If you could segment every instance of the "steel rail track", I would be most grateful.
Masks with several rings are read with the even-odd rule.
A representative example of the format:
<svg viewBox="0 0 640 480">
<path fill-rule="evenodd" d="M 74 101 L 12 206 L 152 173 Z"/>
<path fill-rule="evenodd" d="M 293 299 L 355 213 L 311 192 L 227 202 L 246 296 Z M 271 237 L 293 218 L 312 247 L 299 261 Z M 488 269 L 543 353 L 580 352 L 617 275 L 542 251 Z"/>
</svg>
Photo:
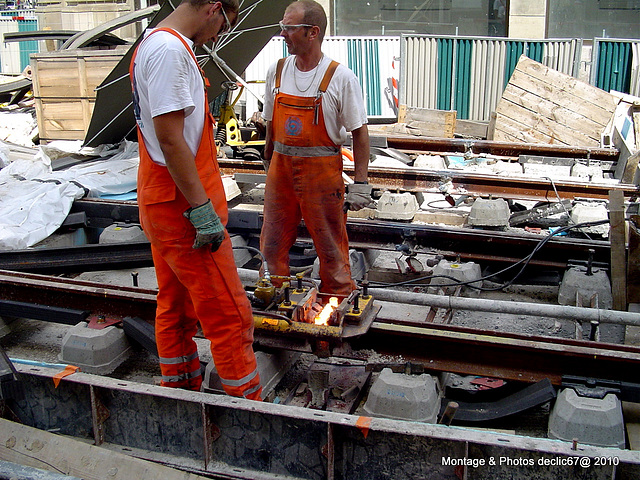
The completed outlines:
<svg viewBox="0 0 640 480">
<path fill-rule="evenodd" d="M 544 179 L 517 177 L 501 177 L 496 175 L 467 173 L 450 170 L 442 171 L 418 170 L 403 170 L 387 168 L 370 167 L 368 174 L 370 184 L 376 188 L 396 189 L 415 192 L 437 189 L 444 181 L 450 180 L 458 190 L 485 196 L 490 195 L 513 199 L 548 201 L 579 198 L 607 199 L 610 190 L 621 190 L 626 198 L 638 195 L 638 186 L 631 184 L 588 183 L 559 180 L 553 182 Z M 221 171 L 225 174 L 265 174 L 262 162 L 248 161 L 236 159 L 219 159 Z M 346 166 L 344 172 L 353 177 L 353 168 Z"/>
<path fill-rule="evenodd" d="M 470 375 L 480 375 L 527 382 L 534 382 L 547 377 L 552 383 L 559 384 L 563 375 L 572 375 L 635 383 L 637 370 L 640 366 L 640 347 L 573 340 L 484 331 L 447 325 L 392 319 L 378 318 L 365 335 L 334 346 L 333 354 L 337 356 L 365 359 L 372 363 L 379 362 L 382 354 L 391 362 L 414 362 L 434 371 L 446 371 Z M 138 317 L 152 324 L 155 314 L 155 291 L 129 287 L 119 287 L 42 275 L 0 271 L 0 300 L 10 300 L 54 307 L 70 307 L 81 308 L 110 319 L 127 316 Z M 256 329 L 256 342 L 261 343 L 262 333 Z"/>
<path fill-rule="evenodd" d="M 544 237 L 536 234 L 395 222 L 349 218 L 347 222 L 347 229 L 350 243 L 353 247 L 392 250 L 404 243 L 418 253 L 432 253 L 484 263 L 512 264 L 530 255 Z M 138 268 L 152 265 L 149 243 L 144 242 L 131 242 L 114 244 L 95 244 L 83 246 L 0 251 L 0 270 L 9 270 L 51 274 L 122 268 Z M 553 269 L 564 269 L 571 260 L 586 261 L 589 250 L 593 250 L 593 261 L 608 265 L 610 261 L 610 241 L 560 237 L 553 237 L 531 258 L 530 265 Z M 103 228 L 115 222 L 139 223 L 138 208 L 135 202 L 103 200 L 81 200 L 74 202 L 73 211 L 85 213 L 86 225 L 96 228 Z M 261 213 L 250 212 L 255 218 L 250 223 L 252 228 L 243 228 L 243 211 L 230 209 L 229 231 L 249 235 L 258 235 L 261 222 Z M 309 234 L 302 222 L 299 229 L 299 240 L 310 240 Z"/>
</svg>

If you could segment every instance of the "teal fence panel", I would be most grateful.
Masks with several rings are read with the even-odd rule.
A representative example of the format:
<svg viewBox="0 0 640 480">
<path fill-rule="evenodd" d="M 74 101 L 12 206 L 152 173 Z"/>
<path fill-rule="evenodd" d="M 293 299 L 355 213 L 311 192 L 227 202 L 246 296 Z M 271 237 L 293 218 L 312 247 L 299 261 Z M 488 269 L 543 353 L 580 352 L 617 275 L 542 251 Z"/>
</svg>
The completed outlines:
<svg viewBox="0 0 640 480">
<path fill-rule="evenodd" d="M 524 42 L 512 41 L 508 41 L 506 50 L 505 67 L 503 84 L 503 88 L 506 88 L 509 80 L 515 68 L 520 57 L 524 51 Z"/>
<path fill-rule="evenodd" d="M 597 64 L 595 79 L 595 86 L 606 91 L 614 90 L 630 94 L 632 58 L 632 44 L 629 42 L 605 41 L 598 41 Z"/>
<path fill-rule="evenodd" d="M 460 39 L 457 44 L 456 67 L 456 73 L 455 82 L 456 86 L 454 103 L 457 114 L 460 118 L 467 119 L 469 116 L 471 73 L 472 66 L 471 62 L 473 51 L 473 40 Z"/>
<path fill-rule="evenodd" d="M 20 60 L 21 70 L 24 70 L 30 63 L 30 55 L 39 52 L 38 41 L 23 41 L 19 42 L 20 46 Z M 37 19 L 25 19 L 23 20 L 18 20 L 19 32 L 29 31 L 37 31 Z"/>
<path fill-rule="evenodd" d="M 365 95 L 365 102 L 368 115 L 380 115 L 382 111 L 381 96 L 377 92 L 381 92 L 380 83 L 380 71 L 378 49 L 378 41 L 375 39 L 349 39 L 347 43 L 348 55 L 348 67 L 355 73 L 359 80 L 362 89 Z"/>
<path fill-rule="evenodd" d="M 437 109 L 444 110 L 451 110 L 451 90 L 453 71 L 453 51 L 454 43 L 453 39 L 447 38 L 438 39 L 437 49 L 438 55 L 438 73 L 437 80 L 438 86 Z"/>
<path fill-rule="evenodd" d="M 531 59 L 540 63 L 542 63 L 544 58 L 545 48 L 545 43 L 541 42 L 527 42 L 526 47 L 526 56 Z"/>
</svg>

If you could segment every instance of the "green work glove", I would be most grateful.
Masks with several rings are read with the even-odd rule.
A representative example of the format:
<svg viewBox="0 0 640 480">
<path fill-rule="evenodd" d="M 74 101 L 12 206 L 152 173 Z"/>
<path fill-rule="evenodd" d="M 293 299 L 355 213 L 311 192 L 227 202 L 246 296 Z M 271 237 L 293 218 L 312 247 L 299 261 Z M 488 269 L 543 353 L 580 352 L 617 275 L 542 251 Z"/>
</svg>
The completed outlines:
<svg viewBox="0 0 640 480">
<path fill-rule="evenodd" d="M 207 202 L 197 207 L 190 208 L 182 214 L 192 223 L 196 230 L 196 235 L 193 248 L 197 249 L 210 243 L 212 251 L 216 252 L 224 240 L 225 234 L 225 229 L 219 217 L 216 213 L 209 199 Z"/>
<path fill-rule="evenodd" d="M 372 188 L 368 183 L 356 183 L 347 185 L 347 194 L 345 199 L 344 208 L 345 213 L 348 210 L 357 211 L 369 206 L 375 205 L 375 202 L 373 201 L 371 196 Z"/>
</svg>

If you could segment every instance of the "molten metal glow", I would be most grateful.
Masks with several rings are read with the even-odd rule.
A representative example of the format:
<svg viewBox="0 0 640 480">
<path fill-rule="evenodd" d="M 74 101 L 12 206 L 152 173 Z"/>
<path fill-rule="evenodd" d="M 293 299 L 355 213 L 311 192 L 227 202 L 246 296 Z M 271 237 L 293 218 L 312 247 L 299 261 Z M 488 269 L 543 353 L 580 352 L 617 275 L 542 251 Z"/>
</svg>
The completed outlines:
<svg viewBox="0 0 640 480">
<path fill-rule="evenodd" d="M 324 307 L 319 314 L 315 317 L 315 325 L 328 325 L 328 321 L 332 312 L 337 308 L 339 304 L 337 297 L 330 297 L 329 303 L 326 305 Z"/>
</svg>

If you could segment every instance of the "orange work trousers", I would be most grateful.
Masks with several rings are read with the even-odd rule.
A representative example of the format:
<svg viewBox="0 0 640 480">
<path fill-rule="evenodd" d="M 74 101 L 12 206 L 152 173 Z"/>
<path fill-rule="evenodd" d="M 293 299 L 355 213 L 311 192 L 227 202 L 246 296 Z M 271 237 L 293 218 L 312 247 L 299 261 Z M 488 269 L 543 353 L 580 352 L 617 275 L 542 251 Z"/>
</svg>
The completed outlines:
<svg viewBox="0 0 640 480">
<path fill-rule="evenodd" d="M 348 238 L 346 228 L 346 214 L 343 210 L 345 188 L 342 176 L 342 159 L 339 148 L 331 139 L 326 130 L 322 109 L 321 95 L 314 97 L 299 97 L 278 92 L 275 97 L 272 127 L 274 150 L 267 177 L 264 206 L 264 218 L 260 245 L 270 271 L 273 275 L 289 276 L 289 250 L 296 241 L 298 224 L 302 218 L 313 241 L 319 260 L 320 289 L 323 293 L 348 295 L 356 288 L 351 276 Z M 325 91 L 333 72 L 329 68 L 320 86 Z M 279 86 L 279 77 L 275 84 Z"/>
<path fill-rule="evenodd" d="M 261 385 L 252 344 L 254 323 L 251 306 L 238 275 L 228 233 L 219 249 L 215 253 L 207 246 L 197 249 L 192 248 L 196 230 L 182 213 L 190 207 L 165 166 L 154 163 L 147 151 L 142 133 L 138 130 L 140 157 L 138 177 L 138 200 L 141 224 L 150 241 L 158 285 L 155 331 L 163 386 L 200 390 L 202 379 L 197 346 L 194 340 L 199 324 L 205 337 L 210 341 L 210 350 L 224 389 L 229 395 L 261 400 Z M 199 176 L 221 220 L 226 224 L 228 214 L 225 193 L 217 162 L 213 131 L 213 119 L 208 110 L 205 91 L 206 116 L 200 145 L 195 160 Z M 178 34 L 169 29 L 157 29 L 172 33 L 182 40 Z M 130 72 L 133 79 L 135 52 Z M 187 44 L 183 41 L 195 61 L 195 57 Z"/>
</svg>

